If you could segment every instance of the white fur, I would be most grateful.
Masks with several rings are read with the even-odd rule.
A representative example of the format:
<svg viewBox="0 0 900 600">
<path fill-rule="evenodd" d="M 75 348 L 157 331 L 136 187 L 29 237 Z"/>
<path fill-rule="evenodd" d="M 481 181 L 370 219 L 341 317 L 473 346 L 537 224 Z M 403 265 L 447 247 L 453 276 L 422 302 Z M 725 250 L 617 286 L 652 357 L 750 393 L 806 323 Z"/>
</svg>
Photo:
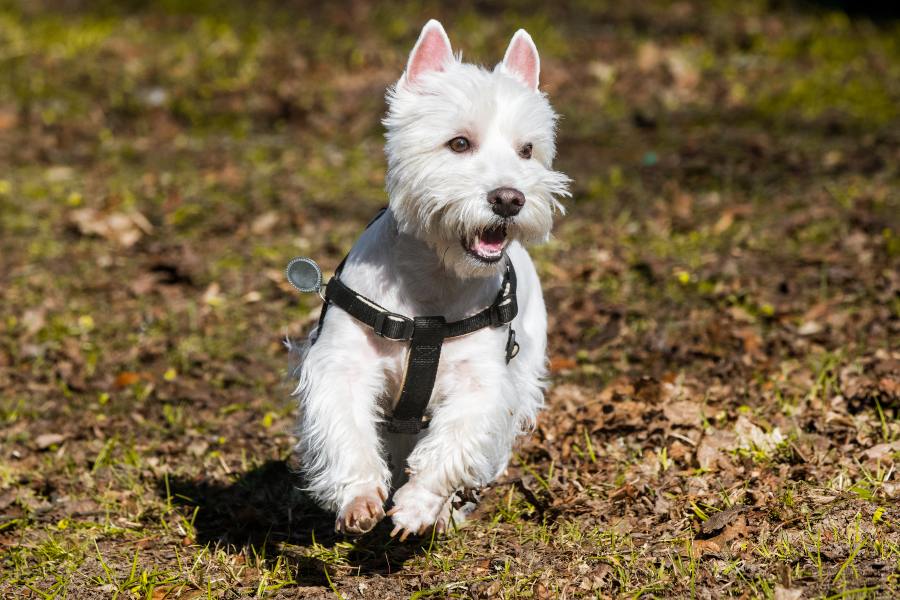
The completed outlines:
<svg viewBox="0 0 900 600">
<path fill-rule="evenodd" d="M 388 91 L 387 142 L 389 210 L 362 234 L 348 256 L 341 278 L 348 286 L 393 312 L 409 316 L 442 315 L 449 321 L 465 318 L 492 304 L 502 280 L 503 261 L 489 265 L 466 253 L 460 241 L 502 221 L 487 202 L 487 191 L 510 186 L 523 192 L 527 200 L 520 213 L 507 223 L 510 242 L 505 251 L 517 272 L 519 314 L 512 323 L 522 350 L 508 365 L 504 359 L 508 327 L 486 328 L 464 337 L 445 340 L 429 409 L 431 424 L 416 438 L 388 433 L 380 427 L 399 395 L 409 344 L 385 340 L 335 306 L 329 309 L 318 341 L 304 352 L 296 392 L 302 405 L 297 444 L 311 495 L 324 507 L 341 514 L 358 495 L 381 494 L 394 489 L 392 518 L 397 529 L 413 533 L 437 522 L 448 498 L 459 488 L 487 485 L 505 469 L 515 437 L 532 424 L 543 402 L 546 340 L 546 313 L 538 277 L 524 245 L 547 240 L 555 212 L 563 210 L 555 197 L 567 194 L 568 177 L 552 170 L 556 116 L 545 97 L 501 63 L 493 72 L 452 58 L 419 70 L 413 82 L 405 75 Z M 457 155 L 447 147 L 447 141 L 462 134 L 473 142 L 474 150 Z M 421 35 L 417 49 L 427 32 L 447 38 L 440 24 L 431 20 Z M 525 142 L 534 145 L 531 160 L 517 153 Z"/>
</svg>

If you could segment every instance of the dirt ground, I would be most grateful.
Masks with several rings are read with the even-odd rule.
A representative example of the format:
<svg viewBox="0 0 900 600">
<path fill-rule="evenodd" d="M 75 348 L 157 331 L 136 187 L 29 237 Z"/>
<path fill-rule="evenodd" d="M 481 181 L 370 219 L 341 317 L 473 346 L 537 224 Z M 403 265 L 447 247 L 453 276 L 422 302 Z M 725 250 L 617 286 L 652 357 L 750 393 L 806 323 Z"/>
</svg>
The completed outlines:
<svg viewBox="0 0 900 600">
<path fill-rule="evenodd" d="M 0 0 L 0 596 L 6 598 L 664 598 L 900 598 L 900 47 L 900 22 L 889 12 L 840 13 L 835 2 L 453 2 L 108 2 Z M 542 85 L 561 114 L 558 167 L 574 179 L 573 194 L 549 244 L 533 249 L 550 309 L 551 387 L 537 429 L 519 444 L 507 475 L 488 489 L 472 521 L 443 539 L 390 540 L 388 523 L 359 540 L 335 537 L 332 519 L 298 492 L 290 455 L 294 417 L 282 338 L 304 334 L 317 316 L 319 300 L 291 292 L 282 269 L 294 255 L 312 255 L 330 272 L 384 200 L 381 125 L 384 88 L 398 77 L 422 23 L 437 16 L 467 59 L 494 65 L 517 27 L 529 29 L 542 53 Z"/>
</svg>

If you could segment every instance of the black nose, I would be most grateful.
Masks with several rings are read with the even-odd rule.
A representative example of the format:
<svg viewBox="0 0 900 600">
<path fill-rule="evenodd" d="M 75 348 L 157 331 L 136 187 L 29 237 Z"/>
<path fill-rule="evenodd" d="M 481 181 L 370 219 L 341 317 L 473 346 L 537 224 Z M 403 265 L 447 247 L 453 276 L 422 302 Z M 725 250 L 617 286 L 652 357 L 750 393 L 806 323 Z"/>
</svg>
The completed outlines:
<svg viewBox="0 0 900 600">
<path fill-rule="evenodd" d="M 525 203 L 525 197 L 523 193 L 518 190 L 507 187 L 501 187 L 488 192 L 487 199 L 494 213 L 502 217 L 508 218 L 518 214 Z"/>
</svg>

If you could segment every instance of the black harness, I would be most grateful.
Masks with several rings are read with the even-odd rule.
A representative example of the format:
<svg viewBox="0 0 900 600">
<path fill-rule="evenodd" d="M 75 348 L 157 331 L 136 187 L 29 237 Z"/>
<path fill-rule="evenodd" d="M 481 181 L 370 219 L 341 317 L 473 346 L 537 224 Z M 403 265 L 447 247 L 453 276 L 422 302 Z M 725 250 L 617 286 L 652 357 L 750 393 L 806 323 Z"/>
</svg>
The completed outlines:
<svg viewBox="0 0 900 600">
<path fill-rule="evenodd" d="M 397 433 L 416 434 L 426 427 L 425 412 L 432 394 L 444 339 L 464 336 L 486 327 L 498 327 L 510 324 L 518 312 L 516 293 L 516 274 L 511 261 L 507 257 L 505 274 L 497 297 L 490 306 L 470 317 L 448 323 L 443 316 L 425 316 L 411 318 L 388 311 L 373 301 L 352 290 L 340 280 L 340 275 L 347 258 L 345 257 L 326 286 L 316 339 L 321 333 L 328 307 L 333 304 L 372 329 L 377 336 L 394 341 L 411 342 L 405 374 L 398 402 L 386 425 L 390 431 Z M 505 350 L 507 364 L 518 353 L 519 347 L 511 324 Z"/>
</svg>

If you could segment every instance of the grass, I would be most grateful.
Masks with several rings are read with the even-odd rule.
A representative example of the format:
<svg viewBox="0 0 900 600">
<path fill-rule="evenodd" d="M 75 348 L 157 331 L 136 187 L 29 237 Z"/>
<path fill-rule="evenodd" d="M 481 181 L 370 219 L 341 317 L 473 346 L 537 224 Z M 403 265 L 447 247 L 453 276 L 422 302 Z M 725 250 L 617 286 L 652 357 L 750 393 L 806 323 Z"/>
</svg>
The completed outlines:
<svg viewBox="0 0 900 600">
<path fill-rule="evenodd" d="M 520 597 L 782 597 L 784 587 L 812 598 L 882 598 L 900 594 L 900 519 L 895 449 L 875 450 L 900 438 L 897 355 L 900 172 L 897 167 L 900 48 L 897 21 L 842 13 L 816 4 L 604 3 L 401 4 L 67 3 L 0 3 L 0 596 L 41 598 Z M 428 536 L 398 545 L 381 529 L 358 541 L 335 537 L 332 518 L 304 497 L 290 467 L 294 408 L 281 339 L 304 334 L 316 318 L 319 300 L 292 294 L 281 269 L 296 254 L 313 255 L 329 272 L 384 200 L 381 117 L 384 88 L 396 79 L 422 22 L 434 15 L 469 59 L 492 64 L 515 29 L 526 26 L 542 51 L 542 85 L 561 114 L 558 167 L 574 178 L 574 195 L 550 242 L 533 250 L 550 310 L 551 389 L 537 429 L 522 439 L 508 473 L 486 491 L 473 519 L 444 538 Z"/>
</svg>

